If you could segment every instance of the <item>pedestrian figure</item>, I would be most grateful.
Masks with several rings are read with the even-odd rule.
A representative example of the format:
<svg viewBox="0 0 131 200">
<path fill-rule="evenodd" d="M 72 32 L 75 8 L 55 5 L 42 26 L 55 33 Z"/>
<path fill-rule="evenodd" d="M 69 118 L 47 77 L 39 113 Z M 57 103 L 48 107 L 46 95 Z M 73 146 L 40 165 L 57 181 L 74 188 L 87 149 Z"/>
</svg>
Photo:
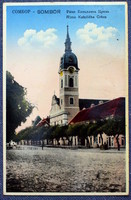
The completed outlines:
<svg viewBox="0 0 131 200">
<path fill-rule="evenodd" d="M 44 146 L 44 141 L 42 141 L 42 151 Z"/>
</svg>

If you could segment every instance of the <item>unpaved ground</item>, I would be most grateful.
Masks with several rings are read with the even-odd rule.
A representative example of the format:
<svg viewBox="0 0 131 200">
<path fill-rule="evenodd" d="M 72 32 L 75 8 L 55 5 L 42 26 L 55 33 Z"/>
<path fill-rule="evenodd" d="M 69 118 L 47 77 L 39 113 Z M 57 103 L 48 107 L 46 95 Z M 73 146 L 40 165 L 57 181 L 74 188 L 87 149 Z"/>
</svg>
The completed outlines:
<svg viewBox="0 0 131 200">
<path fill-rule="evenodd" d="M 66 149 L 44 148 L 43 151 L 40 147 L 28 149 L 25 146 L 23 150 L 7 150 L 7 161 L 6 165 L 7 173 L 7 192 L 125 192 L 126 183 L 125 176 L 125 151 L 123 150 L 119 152 L 116 150 L 112 150 L 104 151 L 97 149 L 75 149 L 77 150 Z"/>
</svg>

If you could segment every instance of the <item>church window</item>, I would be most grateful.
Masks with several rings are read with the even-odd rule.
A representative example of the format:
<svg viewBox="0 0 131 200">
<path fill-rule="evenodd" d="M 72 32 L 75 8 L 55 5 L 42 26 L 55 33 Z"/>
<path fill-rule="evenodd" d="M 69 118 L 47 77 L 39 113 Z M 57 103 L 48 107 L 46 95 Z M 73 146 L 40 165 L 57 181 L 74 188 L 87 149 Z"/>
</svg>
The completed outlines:
<svg viewBox="0 0 131 200">
<path fill-rule="evenodd" d="M 70 98 L 70 104 L 72 105 L 74 103 L 74 99 L 72 98 Z"/>
<path fill-rule="evenodd" d="M 65 86 L 67 86 L 67 75 L 65 75 Z"/>
<path fill-rule="evenodd" d="M 74 85 L 74 81 L 72 77 L 70 78 L 69 79 L 69 87 L 73 87 Z"/>
<path fill-rule="evenodd" d="M 61 88 L 63 88 L 63 79 L 61 79 Z"/>
<path fill-rule="evenodd" d="M 61 106 L 63 102 L 61 98 Z"/>
<path fill-rule="evenodd" d="M 75 76 L 75 85 L 77 88 L 78 85 L 77 76 Z"/>
</svg>

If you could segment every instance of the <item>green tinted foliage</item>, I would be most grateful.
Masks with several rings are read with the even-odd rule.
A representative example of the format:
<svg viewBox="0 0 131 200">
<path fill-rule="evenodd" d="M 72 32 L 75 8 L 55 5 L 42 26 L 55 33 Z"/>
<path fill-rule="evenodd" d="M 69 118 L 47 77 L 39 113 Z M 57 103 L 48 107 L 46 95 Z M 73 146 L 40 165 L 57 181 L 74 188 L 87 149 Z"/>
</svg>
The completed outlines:
<svg viewBox="0 0 131 200">
<path fill-rule="evenodd" d="M 31 113 L 33 109 L 33 106 L 27 101 L 25 95 L 26 97 L 27 92 L 25 88 L 20 85 L 15 81 L 13 76 L 7 70 L 6 75 L 6 125 L 7 141 L 9 141 L 13 138 L 15 131 L 16 128 L 21 125 L 21 123 L 26 121 L 26 119 Z"/>
<path fill-rule="evenodd" d="M 69 136 L 75 136 L 79 134 L 81 127 L 81 125 L 79 124 L 73 124 L 75 125 L 70 125 L 68 128 L 67 132 Z"/>
<path fill-rule="evenodd" d="M 90 123 L 89 126 L 88 130 L 88 134 L 89 136 L 93 135 L 97 135 L 97 131 L 98 125 L 97 123 Z"/>
<path fill-rule="evenodd" d="M 50 126 L 47 131 L 46 139 L 53 139 L 54 137 L 55 131 L 57 127 L 58 126 Z"/>
<path fill-rule="evenodd" d="M 116 119 L 109 119 L 106 121 L 105 122 L 101 128 L 103 131 L 104 132 L 108 135 L 114 135 L 114 136 L 118 134 L 119 136 L 120 134 L 125 135 L 125 118 L 118 118 Z"/>
<path fill-rule="evenodd" d="M 26 140 L 34 140 L 34 141 L 38 140 L 42 140 L 46 138 L 47 136 L 47 134 L 48 128 L 43 126 L 41 127 L 29 127 L 22 130 L 17 134 L 14 138 L 15 141 Z"/>
<path fill-rule="evenodd" d="M 18 141 L 23 139 L 24 140 L 31 140 L 54 139 L 54 138 L 59 141 L 60 138 L 65 137 L 66 137 L 68 140 L 70 136 L 77 136 L 77 134 L 80 138 L 84 138 L 87 139 L 87 136 L 96 136 L 97 134 L 101 134 L 104 132 L 108 135 L 113 135 L 115 136 L 117 134 L 125 134 L 125 122 L 124 118 L 120 118 L 122 119 L 111 119 L 95 122 L 97 123 L 82 124 L 78 124 L 67 126 L 62 126 L 56 125 L 58 126 L 44 127 L 45 126 L 39 127 L 30 127 L 23 130 L 19 132 L 15 139 Z"/>
<path fill-rule="evenodd" d="M 62 126 L 56 125 L 58 126 L 49 127 L 51 128 L 47 131 L 50 132 L 50 139 L 54 139 L 54 137 L 57 141 L 58 139 L 59 141 L 60 137 L 68 137 L 67 132 L 67 130 L 68 126 Z"/>
</svg>

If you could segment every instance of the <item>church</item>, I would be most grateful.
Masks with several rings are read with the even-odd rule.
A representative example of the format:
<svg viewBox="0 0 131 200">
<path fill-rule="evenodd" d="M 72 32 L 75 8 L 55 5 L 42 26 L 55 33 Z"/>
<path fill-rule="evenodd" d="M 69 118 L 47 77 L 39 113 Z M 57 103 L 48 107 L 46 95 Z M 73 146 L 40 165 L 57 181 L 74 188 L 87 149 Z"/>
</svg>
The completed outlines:
<svg viewBox="0 0 131 200">
<path fill-rule="evenodd" d="M 79 99 L 79 72 L 80 68 L 78 64 L 78 60 L 76 55 L 72 52 L 71 45 L 71 40 L 69 34 L 69 28 L 67 25 L 67 33 L 65 43 L 65 52 L 61 58 L 58 72 L 59 76 L 59 98 L 54 94 L 52 98 L 50 114 L 47 118 L 43 118 L 36 126 L 46 126 L 46 127 L 58 125 L 65 126 L 63 125 L 83 124 L 92 122 L 95 123 L 98 121 L 103 120 L 114 119 L 112 118 L 119 119 L 125 117 L 125 97 L 119 97 L 115 99 L 111 100 L 89 99 Z M 110 137 L 103 132 L 102 139 L 100 134 L 88 136 L 90 147 L 97 147 L 103 144 L 107 144 L 108 148 L 117 148 L 118 144 L 117 143 L 117 137 L 112 135 Z M 72 146 L 87 146 L 87 142 L 86 138 L 79 138 L 76 132 L 77 135 L 69 137 L 72 142 Z M 121 147 L 125 147 L 125 135 L 119 135 L 119 143 Z M 68 140 L 66 137 L 62 137 L 58 140 L 60 145 L 68 145 Z M 58 142 L 55 137 L 53 140 L 53 143 L 51 139 L 51 145 L 58 145 Z M 47 145 L 49 141 L 46 138 L 44 142 Z"/>
<path fill-rule="evenodd" d="M 67 33 L 65 43 L 65 52 L 61 58 L 60 60 L 59 71 L 58 70 L 59 76 L 59 97 L 58 97 L 54 94 L 52 98 L 50 114 L 49 119 L 50 117 L 50 125 L 58 125 L 56 124 L 63 125 L 67 125 L 77 113 L 81 110 L 87 108 L 95 106 L 93 105 L 98 105 L 103 103 L 107 101 L 108 100 L 99 100 L 83 99 L 79 99 L 79 72 L 80 68 L 79 68 L 77 56 L 72 52 L 71 43 L 72 45 L 71 40 L 69 34 L 69 28 L 67 25 Z"/>
</svg>

